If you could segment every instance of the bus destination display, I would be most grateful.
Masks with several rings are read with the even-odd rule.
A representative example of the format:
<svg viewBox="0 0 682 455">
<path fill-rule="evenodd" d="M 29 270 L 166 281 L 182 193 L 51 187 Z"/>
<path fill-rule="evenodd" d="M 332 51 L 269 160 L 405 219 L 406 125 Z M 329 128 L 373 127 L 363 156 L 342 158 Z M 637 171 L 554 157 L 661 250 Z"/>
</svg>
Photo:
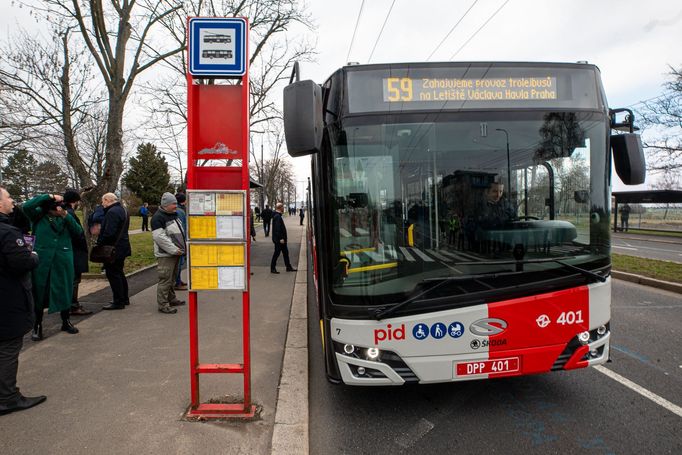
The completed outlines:
<svg viewBox="0 0 682 455">
<path fill-rule="evenodd" d="M 425 78 L 391 77 L 382 79 L 383 91 L 383 101 L 391 103 L 396 102 L 466 101 L 507 101 L 540 100 L 558 100 L 557 77 L 515 77 L 493 78 Z"/>
</svg>

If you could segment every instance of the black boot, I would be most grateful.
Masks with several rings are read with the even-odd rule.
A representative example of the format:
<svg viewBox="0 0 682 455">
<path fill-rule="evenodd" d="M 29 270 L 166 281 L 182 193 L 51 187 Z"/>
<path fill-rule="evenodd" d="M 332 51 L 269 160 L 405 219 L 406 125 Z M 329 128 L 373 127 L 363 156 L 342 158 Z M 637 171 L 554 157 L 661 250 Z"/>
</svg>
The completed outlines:
<svg viewBox="0 0 682 455">
<path fill-rule="evenodd" d="M 42 323 L 35 323 L 31 337 L 32 341 L 39 341 L 43 339 Z"/>
<path fill-rule="evenodd" d="M 79 333 L 79 330 L 74 326 L 72 324 L 69 319 L 65 319 L 62 323 L 61 331 L 65 331 L 70 334 L 75 334 Z"/>
</svg>

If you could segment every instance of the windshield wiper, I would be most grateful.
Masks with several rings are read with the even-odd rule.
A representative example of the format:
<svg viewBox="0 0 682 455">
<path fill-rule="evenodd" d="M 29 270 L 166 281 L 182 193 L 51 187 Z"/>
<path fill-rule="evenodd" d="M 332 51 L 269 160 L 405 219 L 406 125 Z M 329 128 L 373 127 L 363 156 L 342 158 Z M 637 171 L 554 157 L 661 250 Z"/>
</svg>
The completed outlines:
<svg viewBox="0 0 682 455">
<path fill-rule="evenodd" d="M 379 308 L 374 310 L 373 315 L 377 320 L 383 319 L 403 307 L 431 292 L 445 284 L 450 284 L 454 282 L 463 282 L 474 281 L 483 278 L 496 278 L 502 276 L 510 275 L 520 273 L 518 272 L 493 272 L 489 273 L 473 275 L 451 276 L 428 278 L 418 282 L 422 284 L 434 282 L 436 284 L 423 291 L 400 302 L 394 304 L 388 308 Z"/>
<path fill-rule="evenodd" d="M 456 265 L 517 265 L 517 266 L 525 264 L 544 263 L 551 262 L 559 264 L 569 269 L 577 272 L 588 278 L 593 278 L 601 282 L 605 282 L 607 278 L 589 270 L 578 267 L 563 261 L 566 259 L 573 259 L 573 256 L 564 256 L 566 257 L 554 258 L 528 259 L 524 260 L 493 261 L 477 262 L 474 261 L 470 262 L 460 262 Z"/>
</svg>

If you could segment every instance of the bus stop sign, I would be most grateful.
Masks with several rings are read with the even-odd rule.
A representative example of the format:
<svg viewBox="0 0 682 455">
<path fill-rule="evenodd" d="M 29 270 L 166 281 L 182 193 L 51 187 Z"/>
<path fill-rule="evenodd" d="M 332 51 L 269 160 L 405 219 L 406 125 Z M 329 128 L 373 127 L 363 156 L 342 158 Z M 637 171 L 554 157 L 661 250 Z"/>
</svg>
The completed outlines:
<svg viewBox="0 0 682 455">
<path fill-rule="evenodd" d="M 189 73 L 193 76 L 206 76 L 210 77 L 221 76 L 243 76 L 246 71 L 246 21 L 241 18 L 190 18 L 189 23 Z"/>
</svg>

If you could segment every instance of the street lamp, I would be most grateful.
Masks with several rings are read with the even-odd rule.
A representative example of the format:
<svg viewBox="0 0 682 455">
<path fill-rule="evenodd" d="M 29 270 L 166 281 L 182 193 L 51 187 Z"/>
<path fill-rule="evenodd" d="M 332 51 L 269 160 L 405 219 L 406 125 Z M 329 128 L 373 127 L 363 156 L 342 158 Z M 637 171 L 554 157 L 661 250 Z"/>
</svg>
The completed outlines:
<svg viewBox="0 0 682 455">
<path fill-rule="evenodd" d="M 505 133 L 506 138 L 506 142 L 507 164 L 507 176 L 508 178 L 507 183 L 509 186 L 508 194 L 511 194 L 511 171 L 510 160 L 509 137 L 508 130 L 500 128 L 496 128 L 496 131 L 500 131 Z"/>
</svg>

